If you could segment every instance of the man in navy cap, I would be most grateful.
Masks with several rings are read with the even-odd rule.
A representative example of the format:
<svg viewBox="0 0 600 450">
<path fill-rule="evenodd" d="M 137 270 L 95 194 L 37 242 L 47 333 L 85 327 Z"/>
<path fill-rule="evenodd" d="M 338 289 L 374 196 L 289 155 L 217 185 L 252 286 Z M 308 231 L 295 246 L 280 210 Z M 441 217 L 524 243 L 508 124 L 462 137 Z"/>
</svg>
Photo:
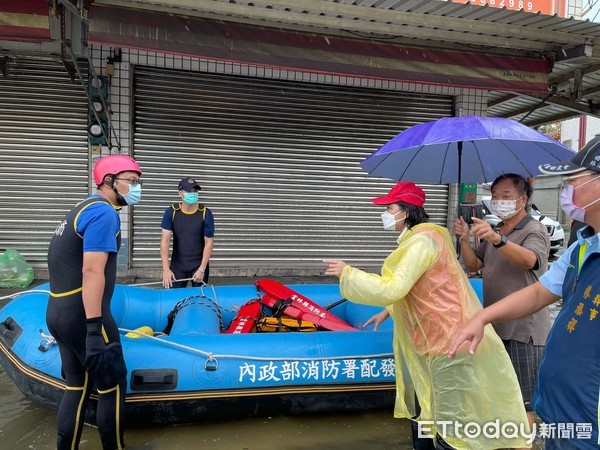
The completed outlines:
<svg viewBox="0 0 600 450">
<path fill-rule="evenodd" d="M 595 137 L 569 161 L 539 166 L 543 173 L 564 175 L 565 186 L 560 195 L 561 207 L 572 219 L 588 224 L 577 232 L 577 239 L 536 283 L 512 294 L 479 312 L 454 335 L 449 353 L 452 358 L 466 341 L 470 341 L 469 351 L 473 354 L 479 345 L 485 324 L 518 319 L 529 315 L 563 298 L 563 305 L 549 334 L 539 372 L 533 407 L 543 421 L 548 424 L 545 450 L 599 449 L 600 443 L 599 429 L 600 415 L 600 345 L 600 262 L 600 137 Z"/>
<path fill-rule="evenodd" d="M 163 285 L 166 288 L 187 286 L 187 281 L 174 281 L 193 277 L 192 286 L 199 286 L 203 283 L 207 283 L 209 275 L 209 261 L 212 253 L 214 242 L 214 221 L 212 212 L 204 205 L 198 203 L 200 186 L 192 177 L 186 177 L 179 182 L 178 191 L 182 201 L 171 205 L 166 209 L 161 223 L 162 233 L 160 249 L 160 253 L 163 270 Z M 169 246 L 173 234 L 173 252 L 169 265 Z"/>
</svg>

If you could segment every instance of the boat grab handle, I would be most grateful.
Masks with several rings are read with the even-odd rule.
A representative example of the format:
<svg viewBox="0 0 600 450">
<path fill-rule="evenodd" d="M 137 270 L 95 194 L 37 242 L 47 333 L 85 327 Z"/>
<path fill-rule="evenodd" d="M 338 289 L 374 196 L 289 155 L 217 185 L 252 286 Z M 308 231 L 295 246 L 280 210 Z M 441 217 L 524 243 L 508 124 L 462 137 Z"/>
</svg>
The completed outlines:
<svg viewBox="0 0 600 450">
<path fill-rule="evenodd" d="M 14 344 L 23 331 L 21 327 L 12 317 L 8 317 L 4 322 L 0 323 L 0 337 L 11 349 Z"/>
<path fill-rule="evenodd" d="M 144 391 L 167 390 L 173 390 L 177 388 L 178 378 L 178 371 L 175 369 L 136 369 L 132 371 L 130 378 L 131 391 Z"/>
<path fill-rule="evenodd" d="M 218 360 L 211 355 L 213 354 L 209 355 L 206 361 L 205 362 L 205 370 L 210 371 L 216 371 L 218 368 Z"/>
</svg>

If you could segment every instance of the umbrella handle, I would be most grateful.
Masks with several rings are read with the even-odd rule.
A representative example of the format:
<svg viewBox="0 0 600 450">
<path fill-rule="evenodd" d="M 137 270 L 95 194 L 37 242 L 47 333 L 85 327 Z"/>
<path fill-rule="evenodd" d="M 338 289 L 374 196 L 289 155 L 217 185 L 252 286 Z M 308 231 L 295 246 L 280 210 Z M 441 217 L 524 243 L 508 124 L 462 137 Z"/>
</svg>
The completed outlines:
<svg viewBox="0 0 600 450">
<path fill-rule="evenodd" d="M 457 201 L 457 217 L 461 217 L 461 198 L 462 164 L 463 142 L 459 141 L 457 144 L 458 162 L 458 170 Z M 460 259 L 461 253 L 461 243 L 460 238 L 458 235 L 456 238 L 456 245 L 457 259 Z M 459 115 L 462 115 L 462 109 L 459 109 Z"/>
</svg>

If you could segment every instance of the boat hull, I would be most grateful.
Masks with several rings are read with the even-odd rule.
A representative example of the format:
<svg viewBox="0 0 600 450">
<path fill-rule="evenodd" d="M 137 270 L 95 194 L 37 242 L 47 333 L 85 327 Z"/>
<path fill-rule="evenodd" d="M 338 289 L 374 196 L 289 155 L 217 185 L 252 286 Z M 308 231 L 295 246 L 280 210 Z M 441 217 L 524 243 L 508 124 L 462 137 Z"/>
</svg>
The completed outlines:
<svg viewBox="0 0 600 450">
<path fill-rule="evenodd" d="M 392 409 L 395 395 L 395 366 L 393 357 L 391 323 L 382 331 L 324 331 L 308 333 L 255 333 L 234 335 L 215 333 L 215 321 L 223 329 L 235 316 L 236 311 L 248 300 L 257 296 L 254 286 L 223 286 L 215 289 L 216 299 L 210 289 L 200 293 L 197 288 L 155 290 L 118 285 L 110 307 L 122 332 L 122 341 L 128 372 L 126 403 L 128 425 L 186 423 L 279 415 L 362 411 L 372 409 Z M 18 297 L 0 310 L 0 361 L 10 377 L 29 400 L 49 408 L 57 409 L 64 390 L 57 345 L 46 341 L 45 312 L 48 294 L 32 293 Z M 158 338 L 133 338 L 125 336 L 126 332 L 147 325 L 156 331 L 166 327 L 168 314 L 182 298 L 193 297 L 189 307 L 181 310 L 175 319 L 171 335 Z M 292 287 L 324 307 L 340 299 L 338 285 L 297 285 Z M 331 311 L 357 328 L 380 309 L 345 302 Z M 86 419 L 93 423 L 96 397 L 92 396 Z M 213 313 L 220 310 L 221 318 Z"/>
</svg>

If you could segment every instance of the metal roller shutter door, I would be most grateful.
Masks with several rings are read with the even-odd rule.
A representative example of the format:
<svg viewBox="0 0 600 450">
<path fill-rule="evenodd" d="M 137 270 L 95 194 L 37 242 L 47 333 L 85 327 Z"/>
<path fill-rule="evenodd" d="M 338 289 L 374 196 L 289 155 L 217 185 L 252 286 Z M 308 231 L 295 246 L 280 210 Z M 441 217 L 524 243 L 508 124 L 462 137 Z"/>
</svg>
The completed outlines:
<svg viewBox="0 0 600 450">
<path fill-rule="evenodd" d="M 8 77 L 0 80 L 0 248 L 16 248 L 34 268 L 45 268 L 48 244 L 56 227 L 66 212 L 88 193 L 87 101 L 81 86 L 72 83 L 63 65 L 59 61 L 12 57 L 9 61 Z"/>
<path fill-rule="evenodd" d="M 446 96 L 419 95 L 400 92 L 199 73 L 136 67 L 134 81 L 135 103 L 134 152 L 144 171 L 143 201 L 134 208 L 133 267 L 159 267 L 160 222 L 165 208 L 177 199 L 177 181 L 184 176 L 194 176 L 202 186 L 201 198 L 214 212 L 216 231 L 212 270 L 240 269 L 246 274 L 302 268 L 315 274 L 323 270 L 323 257 L 338 257 L 363 267 L 379 267 L 397 236 L 383 231 L 379 215 L 382 210 L 368 202 L 373 195 L 383 193 L 393 185 L 391 181 L 368 177 L 356 164 L 399 132 L 414 124 L 452 115 L 453 98 Z M 428 195 L 426 206 L 434 223 L 446 224 L 448 186 L 424 186 Z"/>
</svg>

